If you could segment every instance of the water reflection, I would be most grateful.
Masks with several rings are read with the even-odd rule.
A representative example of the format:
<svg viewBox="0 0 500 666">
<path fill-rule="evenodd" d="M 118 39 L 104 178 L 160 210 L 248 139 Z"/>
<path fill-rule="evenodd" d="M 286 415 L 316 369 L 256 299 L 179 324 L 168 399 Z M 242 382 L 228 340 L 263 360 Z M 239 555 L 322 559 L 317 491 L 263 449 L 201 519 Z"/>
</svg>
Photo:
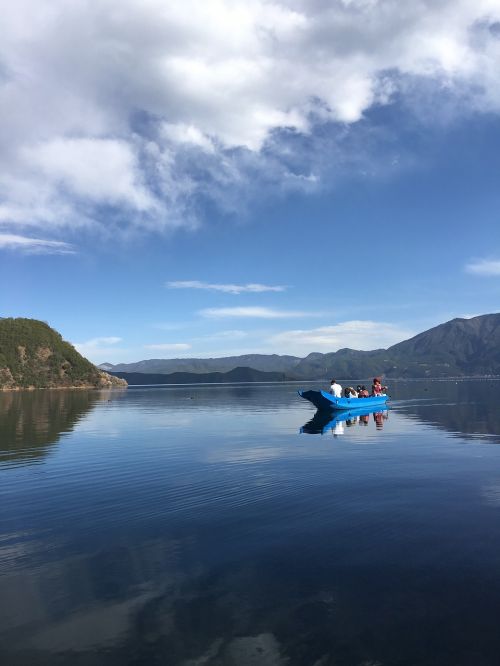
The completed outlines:
<svg viewBox="0 0 500 666">
<path fill-rule="evenodd" d="M 21 577 L 4 582 L 2 605 L 9 605 L 9 613 L 3 618 L 4 642 L 0 654 L 10 666 L 35 666 L 79 663 L 85 666 L 111 666 L 165 664 L 184 666 L 281 666 L 293 664 L 309 665 L 327 655 L 335 640 L 327 638 L 328 631 L 338 621 L 337 592 L 320 576 L 309 577 L 310 590 L 306 590 L 305 581 L 290 583 L 304 567 L 304 562 L 292 565 L 284 560 L 279 572 L 274 570 L 278 562 L 260 557 L 253 560 L 241 553 L 238 561 L 220 561 L 216 567 L 208 568 L 205 548 L 215 546 L 209 541 L 198 542 L 188 539 L 179 542 L 157 539 L 146 544 L 125 547 L 92 557 L 61 561 L 58 565 L 46 566 L 26 583 Z M 58 590 L 66 590 L 66 595 L 53 594 Z M 309 642 L 307 654 L 301 654 Z"/>
<path fill-rule="evenodd" d="M 392 404 L 393 408 L 399 412 L 417 418 L 422 422 L 457 436 L 473 439 L 487 439 L 494 442 L 500 442 L 500 381 L 492 379 L 482 380 L 430 381 L 395 382 L 393 393 L 397 398 Z"/>
<path fill-rule="evenodd" d="M 284 407 L 297 407 L 297 386 L 282 384 L 278 387 L 274 384 L 253 384 L 230 385 L 226 384 L 216 385 L 199 385 L 147 387 L 129 386 L 127 393 L 127 401 L 129 405 L 142 406 L 146 399 L 151 408 L 180 410 L 186 412 L 211 411 L 215 409 L 234 412 L 235 408 L 247 411 L 256 411 L 260 413 Z"/>
<path fill-rule="evenodd" d="M 110 391 L 84 391 L 40 390 L 31 392 L 10 392 L 0 393 L 0 464 L 22 461 L 26 463 L 39 461 L 47 454 L 52 446 L 57 443 L 63 433 L 71 432 L 79 421 L 87 415 L 99 401 L 110 400 L 115 394 Z"/>
<path fill-rule="evenodd" d="M 10 666 L 152 666 L 166 663 L 175 666 L 402 666 L 470 666 L 497 666 L 500 647 L 497 619 L 500 611 L 500 499 L 500 446 L 471 447 L 440 432 L 499 433 L 495 385 L 425 385 L 417 382 L 394 386 L 391 412 L 373 412 L 317 413 L 301 430 L 306 433 L 343 431 L 348 446 L 297 434 L 311 409 L 296 397 L 296 387 L 184 387 L 172 389 L 132 389 L 116 397 L 89 392 L 45 392 L 0 396 L 3 455 L 38 461 L 59 439 L 58 456 L 47 456 L 44 466 L 21 464 L 0 472 L 0 663 Z"/>
<path fill-rule="evenodd" d="M 369 425 L 371 418 L 377 430 L 383 429 L 384 422 L 388 419 L 388 410 L 368 410 L 360 408 L 353 410 L 346 410 L 337 412 L 333 412 L 325 410 L 319 410 L 315 413 L 314 417 L 300 428 L 300 433 L 313 434 L 325 434 L 330 432 L 335 436 L 344 434 L 346 428 L 350 428 L 354 426 L 361 426 L 365 427 Z"/>
</svg>

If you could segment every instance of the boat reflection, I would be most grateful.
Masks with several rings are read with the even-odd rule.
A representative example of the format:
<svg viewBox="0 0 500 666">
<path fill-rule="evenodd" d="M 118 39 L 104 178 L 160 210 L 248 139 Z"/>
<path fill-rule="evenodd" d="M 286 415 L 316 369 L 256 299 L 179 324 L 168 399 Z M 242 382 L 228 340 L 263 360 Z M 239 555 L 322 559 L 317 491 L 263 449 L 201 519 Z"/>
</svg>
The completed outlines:
<svg viewBox="0 0 500 666">
<path fill-rule="evenodd" d="M 360 408 L 361 409 L 345 410 L 333 413 L 326 410 L 318 410 L 311 420 L 301 427 L 300 432 L 308 434 L 324 434 L 330 432 L 335 436 L 344 434 L 346 428 L 357 426 L 368 426 L 371 418 L 374 422 L 377 430 L 382 430 L 384 423 L 388 418 L 388 410 L 373 409 L 369 410 Z"/>
</svg>

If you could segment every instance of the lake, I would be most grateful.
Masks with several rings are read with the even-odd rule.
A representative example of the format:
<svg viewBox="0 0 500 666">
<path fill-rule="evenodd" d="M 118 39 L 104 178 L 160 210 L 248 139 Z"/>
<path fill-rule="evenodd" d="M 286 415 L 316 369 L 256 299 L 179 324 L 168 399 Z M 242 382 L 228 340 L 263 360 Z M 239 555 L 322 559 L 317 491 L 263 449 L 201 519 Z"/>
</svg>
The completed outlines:
<svg viewBox="0 0 500 666">
<path fill-rule="evenodd" d="M 332 424 L 296 395 L 298 385 L 144 387 L 112 392 L 50 391 L 0 394 L 0 663 L 6 666 L 173 666 L 499 666 L 500 656 L 500 381 L 392 381 L 390 411 Z"/>
</svg>

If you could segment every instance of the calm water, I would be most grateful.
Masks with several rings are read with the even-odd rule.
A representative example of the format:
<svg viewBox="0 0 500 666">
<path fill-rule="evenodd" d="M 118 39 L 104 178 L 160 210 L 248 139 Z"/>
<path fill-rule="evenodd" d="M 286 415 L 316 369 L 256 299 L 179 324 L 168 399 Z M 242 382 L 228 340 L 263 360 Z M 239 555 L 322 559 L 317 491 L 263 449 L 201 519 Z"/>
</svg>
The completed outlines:
<svg viewBox="0 0 500 666">
<path fill-rule="evenodd" d="M 388 413 L 337 424 L 315 417 L 313 406 L 297 397 L 296 386 L 222 386 L 130 389 L 123 392 L 46 392 L 0 395 L 0 663 L 9 666 L 150 666 L 269 666 L 499 666 L 500 654 L 500 381 L 392 383 L 392 406 Z"/>
</svg>

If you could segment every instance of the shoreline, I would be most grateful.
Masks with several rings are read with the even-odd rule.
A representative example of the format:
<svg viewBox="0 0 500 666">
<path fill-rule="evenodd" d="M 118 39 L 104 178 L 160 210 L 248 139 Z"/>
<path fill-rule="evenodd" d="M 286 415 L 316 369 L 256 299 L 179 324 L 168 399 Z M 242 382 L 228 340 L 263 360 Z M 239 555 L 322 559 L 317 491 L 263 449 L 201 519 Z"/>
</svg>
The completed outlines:
<svg viewBox="0 0 500 666">
<path fill-rule="evenodd" d="M 324 383 L 330 380 L 323 378 L 321 379 L 311 379 L 297 380 L 293 379 L 280 381 L 205 382 L 171 383 L 167 382 L 163 383 L 145 384 L 130 384 L 123 386 L 116 385 L 104 386 L 94 386 L 92 385 L 82 386 L 20 387 L 0 387 L 0 393 L 27 391 L 32 392 L 42 390 L 93 390 L 97 391 L 106 390 L 124 390 L 132 388 L 161 387 L 166 386 L 170 387 L 203 386 L 226 386 L 257 385 L 277 385 L 294 384 L 301 385 L 308 382 L 313 383 Z M 431 381 L 435 382 L 446 381 L 500 381 L 500 375 L 473 375 L 469 376 L 410 378 L 406 377 L 391 378 L 387 378 L 383 381 L 396 382 L 402 381 L 407 382 L 420 382 Z M 355 383 L 370 381 L 366 378 L 360 379 L 353 379 L 339 378 L 339 381 Z"/>
<path fill-rule="evenodd" d="M 90 385 L 88 386 L 69 386 L 47 387 L 36 387 L 32 386 L 28 387 L 1 387 L 0 392 L 16 392 L 27 391 L 32 392 L 42 390 L 94 390 L 98 391 L 105 390 L 107 391 L 112 390 L 124 390 L 130 388 L 127 386 L 118 386 L 114 385 L 110 386 L 103 386 L 99 387 Z"/>
</svg>

